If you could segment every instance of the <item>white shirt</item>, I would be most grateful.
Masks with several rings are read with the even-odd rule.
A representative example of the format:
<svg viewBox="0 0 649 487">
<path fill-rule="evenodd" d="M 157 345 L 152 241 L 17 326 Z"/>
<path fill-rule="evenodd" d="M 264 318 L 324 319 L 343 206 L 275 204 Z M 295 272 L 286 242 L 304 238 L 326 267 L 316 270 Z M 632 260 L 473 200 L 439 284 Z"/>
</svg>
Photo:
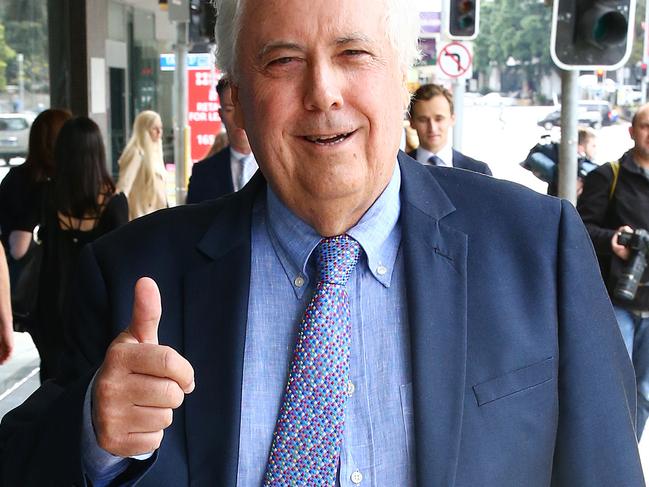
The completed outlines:
<svg viewBox="0 0 649 487">
<path fill-rule="evenodd" d="M 252 152 L 245 154 L 239 152 L 235 150 L 230 146 L 230 161 L 232 178 L 234 190 L 237 191 L 247 183 L 258 169 L 258 165 Z M 240 185 L 242 169 L 243 170 L 243 185 Z M 241 159 L 245 158 L 242 168 Z"/>
<path fill-rule="evenodd" d="M 428 161 L 434 154 L 443 162 L 437 165 L 448 167 L 453 167 L 453 156 L 452 147 L 447 144 L 436 154 L 425 149 L 420 146 L 417 150 L 417 161 L 425 165 L 431 165 Z"/>
</svg>

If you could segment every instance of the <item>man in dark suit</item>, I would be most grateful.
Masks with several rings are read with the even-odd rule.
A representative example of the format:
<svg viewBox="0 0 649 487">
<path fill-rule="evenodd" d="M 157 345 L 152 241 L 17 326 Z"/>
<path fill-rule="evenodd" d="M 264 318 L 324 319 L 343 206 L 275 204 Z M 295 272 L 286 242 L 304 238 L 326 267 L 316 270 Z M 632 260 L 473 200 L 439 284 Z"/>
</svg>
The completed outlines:
<svg viewBox="0 0 649 487">
<path fill-rule="evenodd" d="M 410 126 L 417 131 L 420 146 L 409 154 L 413 158 L 423 164 L 461 168 L 488 175 L 493 175 L 487 164 L 467 156 L 451 147 L 448 140 L 449 130 L 455 123 L 454 105 L 451 93 L 441 85 L 431 84 L 426 84 L 419 87 L 413 95 L 409 110 Z"/>
<path fill-rule="evenodd" d="M 227 133 L 229 145 L 220 151 L 193 165 L 192 174 L 189 181 L 186 203 L 199 203 L 206 200 L 214 199 L 240 189 L 247 183 L 257 169 L 257 164 L 251 151 L 250 145 L 244 130 L 236 126 L 234 119 L 234 106 L 231 95 L 231 89 L 227 78 L 222 77 L 217 84 L 217 91 L 220 102 L 219 115 Z"/>
<path fill-rule="evenodd" d="M 632 371 L 585 232 L 571 204 L 505 182 L 462 171 L 422 166 L 398 151 L 402 114 L 408 102 L 405 71 L 417 48 L 416 14 L 396 0 L 277 0 L 248 0 L 242 8 L 235 0 L 217 1 L 219 65 L 235 78 L 233 94 L 239 124 L 247 130 L 261 170 L 243 190 L 215 201 L 157 212 L 85 247 L 68 334 L 71 346 L 63 379 L 46 384 L 19 409 L 6 416 L 0 429 L 0 477 L 6 485 L 81 485 L 89 478 L 95 486 L 137 481 L 143 486 L 357 485 L 370 480 L 376 485 L 463 486 L 644 486 L 633 426 L 635 389 Z M 332 315 L 310 299 L 312 289 L 318 297 L 336 291 Z M 358 251 L 356 267 L 347 267 L 347 283 L 328 276 Z M 305 366 L 304 356 L 332 336 L 342 337 Z M 329 375 L 303 381 L 333 360 L 342 365 Z M 350 245 L 334 261 L 327 253 L 332 240 Z M 296 399 L 299 421 L 277 420 Z M 231 21 L 235 18 L 246 42 L 233 45 Z M 277 440 L 295 437 L 292 447 L 276 449 Z M 327 442 L 308 444 L 317 435 L 326 435 Z M 342 410 L 344 423 L 331 419 Z"/>
</svg>

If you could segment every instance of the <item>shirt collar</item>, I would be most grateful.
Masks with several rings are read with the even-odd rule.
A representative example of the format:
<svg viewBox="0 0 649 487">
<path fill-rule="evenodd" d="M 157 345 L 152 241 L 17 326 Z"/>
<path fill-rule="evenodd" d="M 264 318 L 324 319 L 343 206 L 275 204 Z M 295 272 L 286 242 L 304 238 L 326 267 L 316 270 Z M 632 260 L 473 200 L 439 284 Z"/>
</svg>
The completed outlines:
<svg viewBox="0 0 649 487">
<path fill-rule="evenodd" d="M 452 147 L 447 144 L 439 151 L 436 154 L 421 147 L 417 148 L 417 161 L 423 164 L 429 165 L 428 159 L 434 155 L 440 158 L 444 166 L 452 167 L 453 156 Z"/>
<path fill-rule="evenodd" d="M 245 154 L 238 151 L 237 151 L 231 147 L 230 148 L 230 152 L 231 158 L 233 158 L 236 160 L 240 160 L 244 158 L 248 157 L 252 155 L 252 153 Z"/>
<path fill-rule="evenodd" d="M 383 286 L 389 287 L 401 237 L 400 227 L 398 223 L 400 208 L 399 194 L 401 182 L 399 164 L 397 163 L 388 186 L 355 226 L 346 233 L 360 243 L 366 257 L 365 263 L 372 274 Z M 310 256 L 322 238 L 315 230 L 289 210 L 281 201 L 269 186 L 267 192 L 267 212 L 269 236 L 275 251 L 298 298 L 302 297 L 309 281 L 307 267 Z"/>
</svg>

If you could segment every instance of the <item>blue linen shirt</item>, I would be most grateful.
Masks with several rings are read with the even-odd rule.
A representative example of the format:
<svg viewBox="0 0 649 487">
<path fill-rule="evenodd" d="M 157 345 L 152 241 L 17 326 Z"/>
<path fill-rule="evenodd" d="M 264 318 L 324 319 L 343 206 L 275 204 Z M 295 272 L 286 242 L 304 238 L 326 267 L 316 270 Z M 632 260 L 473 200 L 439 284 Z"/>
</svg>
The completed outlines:
<svg viewBox="0 0 649 487">
<path fill-rule="evenodd" d="M 348 234 L 358 241 L 363 251 L 347 285 L 352 317 L 349 398 L 346 411 L 338 483 L 341 487 L 414 485 L 414 444 L 410 347 L 406 303 L 404 266 L 399 248 L 401 240 L 399 191 L 401 182 L 399 167 L 397 163 L 390 183 L 378 199 Z M 251 276 L 243 376 L 237 486 L 262 486 L 274 429 L 303 312 L 313 293 L 315 269 L 310 257 L 321 238 L 315 231 L 286 208 L 269 187 L 266 200 L 260 199 L 254 206 L 252 227 Z M 95 486 L 105 486 L 126 469 L 130 461 L 109 454 L 98 446 L 91 423 L 90 402 L 91 383 L 86 396 L 82 445 L 84 469 Z M 136 458 L 149 458 L 150 454 Z"/>
<path fill-rule="evenodd" d="M 347 233 L 360 243 L 363 251 L 347 285 L 350 301 L 352 321 L 349 397 L 346 412 L 339 473 L 339 486 L 406 486 L 414 484 L 414 448 L 409 339 L 403 262 L 399 252 L 401 233 L 399 222 L 400 204 L 400 172 L 397 164 L 392 178 L 387 188 L 357 224 Z M 275 425 L 288 375 L 293 350 L 304 310 L 312 296 L 316 273 L 310 256 L 322 237 L 313 229 L 288 210 L 269 187 L 266 200 L 257 202 L 254 209 L 252 231 L 252 263 L 243 375 L 237 486 L 258 486 L 262 483 Z"/>
</svg>

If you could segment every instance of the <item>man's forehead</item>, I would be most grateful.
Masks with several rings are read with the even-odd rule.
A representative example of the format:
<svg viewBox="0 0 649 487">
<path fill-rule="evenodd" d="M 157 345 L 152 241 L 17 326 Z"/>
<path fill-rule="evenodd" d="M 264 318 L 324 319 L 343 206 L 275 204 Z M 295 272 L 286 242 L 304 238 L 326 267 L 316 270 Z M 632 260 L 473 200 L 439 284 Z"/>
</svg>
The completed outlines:
<svg viewBox="0 0 649 487">
<path fill-rule="evenodd" d="M 444 96 L 440 95 L 436 95 L 426 100 L 418 100 L 414 101 L 413 105 L 414 111 L 446 112 L 450 112 L 450 105 L 448 101 Z"/>
<path fill-rule="evenodd" d="M 383 0 L 291 0 L 247 0 L 241 20 L 241 31 L 249 33 L 253 36 L 261 35 L 271 41 L 291 40 L 295 36 L 303 37 L 307 34 L 314 34 L 316 30 L 319 38 L 326 37 L 329 42 L 338 42 L 351 39 L 361 39 L 368 40 L 372 37 L 388 38 L 383 24 L 380 29 L 375 28 L 388 17 L 381 15 Z M 371 36 L 367 31 L 373 31 Z"/>
</svg>

